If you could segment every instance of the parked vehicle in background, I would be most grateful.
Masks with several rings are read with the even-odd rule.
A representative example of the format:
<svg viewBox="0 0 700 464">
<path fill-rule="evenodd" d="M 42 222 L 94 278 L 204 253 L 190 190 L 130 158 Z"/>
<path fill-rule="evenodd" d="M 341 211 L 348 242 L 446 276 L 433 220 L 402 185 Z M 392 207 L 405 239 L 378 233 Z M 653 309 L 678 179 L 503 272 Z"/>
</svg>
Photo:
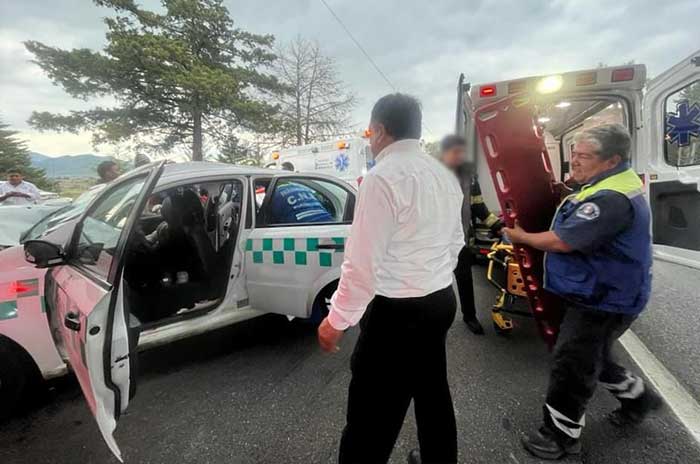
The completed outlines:
<svg viewBox="0 0 700 464">
<path fill-rule="evenodd" d="M 347 138 L 288 148 L 272 152 L 266 167 L 298 172 L 319 173 L 338 177 L 357 187 L 369 168 L 371 168 L 374 162 L 369 146 L 369 140 L 366 134 L 362 137 Z"/>
</svg>

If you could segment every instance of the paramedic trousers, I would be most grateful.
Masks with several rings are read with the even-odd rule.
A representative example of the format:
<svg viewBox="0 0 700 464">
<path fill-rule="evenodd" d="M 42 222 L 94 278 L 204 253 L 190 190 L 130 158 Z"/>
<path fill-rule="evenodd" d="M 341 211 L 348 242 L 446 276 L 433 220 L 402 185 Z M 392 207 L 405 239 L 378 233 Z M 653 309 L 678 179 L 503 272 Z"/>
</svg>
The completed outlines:
<svg viewBox="0 0 700 464">
<path fill-rule="evenodd" d="M 644 391 L 644 381 L 616 363 L 611 352 L 614 343 L 630 326 L 637 316 L 634 316 L 584 308 L 570 304 L 566 310 L 555 350 L 544 412 L 544 422 L 551 428 L 573 438 L 579 438 L 582 428 L 585 424 L 585 409 L 598 384 L 607 389 L 622 402 L 636 400 Z"/>
<path fill-rule="evenodd" d="M 469 247 L 465 245 L 459 253 L 457 266 L 454 271 L 455 278 L 458 288 L 461 310 L 464 320 L 476 319 L 475 297 L 474 295 L 472 271 L 473 258 Z"/>
<path fill-rule="evenodd" d="M 451 286 L 423 297 L 398 299 L 376 296 L 368 307 L 360 323 L 361 331 L 351 359 L 352 378 L 350 382 L 346 425 L 341 438 L 339 464 L 376 464 L 388 461 L 411 401 L 413 399 L 420 448 L 423 463 L 457 463 L 457 443 L 456 426 L 451 396 L 447 378 L 445 345 L 447 332 L 454 319 L 457 304 Z"/>
</svg>

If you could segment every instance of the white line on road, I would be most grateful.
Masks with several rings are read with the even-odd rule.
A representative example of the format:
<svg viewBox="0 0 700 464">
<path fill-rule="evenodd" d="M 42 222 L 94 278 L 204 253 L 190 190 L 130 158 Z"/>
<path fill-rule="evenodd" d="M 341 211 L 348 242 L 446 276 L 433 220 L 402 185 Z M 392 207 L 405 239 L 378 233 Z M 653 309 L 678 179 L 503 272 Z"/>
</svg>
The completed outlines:
<svg viewBox="0 0 700 464">
<path fill-rule="evenodd" d="M 622 345 L 659 393 L 679 420 L 687 429 L 696 442 L 700 443 L 700 406 L 697 402 L 680 383 L 650 351 L 638 337 L 629 329 L 620 339 Z"/>
</svg>

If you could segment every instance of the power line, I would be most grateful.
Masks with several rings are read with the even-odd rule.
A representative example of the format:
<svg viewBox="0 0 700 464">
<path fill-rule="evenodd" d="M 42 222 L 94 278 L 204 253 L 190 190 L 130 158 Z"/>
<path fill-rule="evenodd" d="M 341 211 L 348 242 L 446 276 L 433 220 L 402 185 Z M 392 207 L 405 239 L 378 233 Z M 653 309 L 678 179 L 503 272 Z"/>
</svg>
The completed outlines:
<svg viewBox="0 0 700 464">
<path fill-rule="evenodd" d="M 369 62 L 372 66 L 394 92 L 399 91 L 396 87 L 379 67 L 359 42 L 340 18 L 328 4 L 325 0 L 320 0 L 327 9 L 339 24 Z M 432 136 L 432 132 L 424 122 L 423 126 L 428 133 Z"/>
<path fill-rule="evenodd" d="M 320 0 L 328 10 L 335 19 L 345 31 L 349 37 L 355 44 L 362 53 L 374 68 L 377 72 L 391 88 L 395 91 L 397 91 L 397 89 L 394 85 L 389 79 L 381 70 L 371 57 L 354 36 L 340 18 L 328 4 L 325 0 Z"/>
</svg>

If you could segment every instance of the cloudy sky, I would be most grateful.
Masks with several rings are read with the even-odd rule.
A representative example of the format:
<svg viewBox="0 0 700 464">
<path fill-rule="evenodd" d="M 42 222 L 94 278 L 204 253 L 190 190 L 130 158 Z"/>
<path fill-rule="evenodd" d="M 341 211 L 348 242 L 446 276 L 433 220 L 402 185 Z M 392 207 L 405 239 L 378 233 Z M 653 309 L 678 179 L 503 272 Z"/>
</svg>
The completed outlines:
<svg viewBox="0 0 700 464">
<path fill-rule="evenodd" d="M 620 64 L 633 60 L 647 65 L 649 76 L 653 77 L 700 48 L 700 2 L 696 0 L 661 2 L 654 0 L 480 0 L 326 0 L 398 89 L 416 95 L 423 103 L 428 139 L 436 139 L 453 128 L 456 81 L 461 71 L 474 83 L 594 67 L 599 63 Z M 33 110 L 57 112 L 87 108 L 96 103 L 73 100 L 54 85 L 30 59 L 21 42 L 25 40 L 38 40 L 52 46 L 102 48 L 105 28 L 100 19 L 109 12 L 87 0 L 0 0 L 0 118 L 22 133 L 32 150 L 52 155 L 94 152 L 90 144 L 90 134 L 73 135 L 35 132 L 25 123 Z M 342 78 L 361 98 L 353 117 L 358 126 L 365 126 L 373 101 L 391 90 L 336 22 L 320 0 L 226 0 L 227 5 L 238 26 L 259 33 L 272 33 L 278 41 L 285 42 L 299 35 L 320 41 L 326 53 L 336 58 Z M 142 0 L 143 6 L 158 6 L 158 0 Z"/>
</svg>

